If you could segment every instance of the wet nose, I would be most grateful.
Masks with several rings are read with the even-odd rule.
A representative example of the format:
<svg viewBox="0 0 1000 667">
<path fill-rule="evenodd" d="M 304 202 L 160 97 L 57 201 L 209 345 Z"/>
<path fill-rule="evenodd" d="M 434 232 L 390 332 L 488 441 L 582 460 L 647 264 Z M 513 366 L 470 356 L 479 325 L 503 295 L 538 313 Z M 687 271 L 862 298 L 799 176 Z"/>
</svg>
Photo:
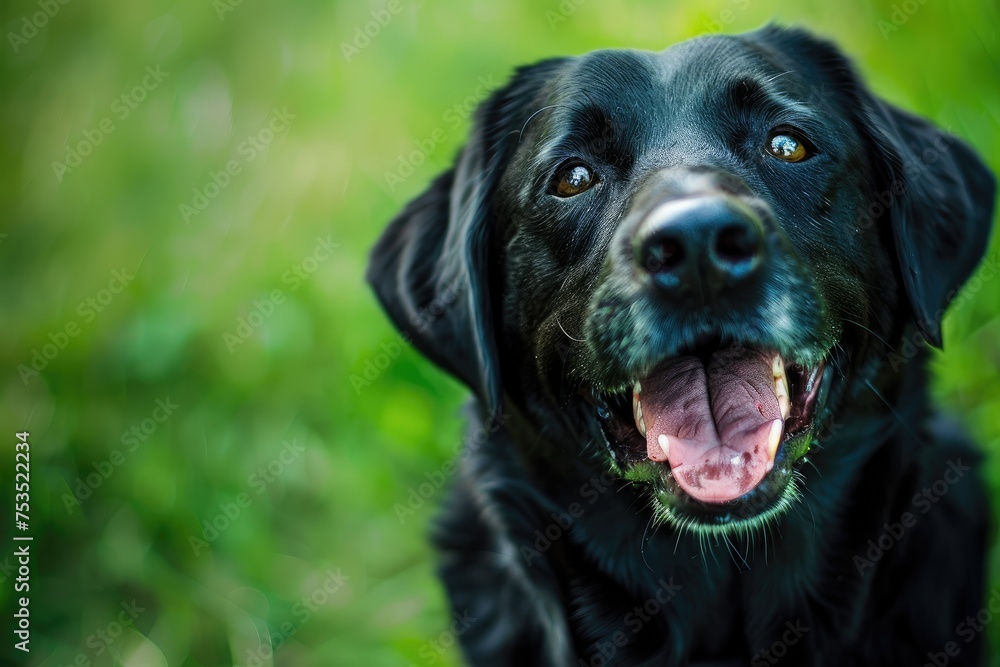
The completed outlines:
<svg viewBox="0 0 1000 667">
<path fill-rule="evenodd" d="M 640 224 L 634 238 L 634 259 L 638 270 L 650 275 L 656 288 L 669 295 L 697 295 L 701 301 L 707 301 L 753 279 L 766 253 L 763 228 L 759 219 L 750 209 L 721 197 L 693 197 L 666 202 L 651 210 Z"/>
</svg>

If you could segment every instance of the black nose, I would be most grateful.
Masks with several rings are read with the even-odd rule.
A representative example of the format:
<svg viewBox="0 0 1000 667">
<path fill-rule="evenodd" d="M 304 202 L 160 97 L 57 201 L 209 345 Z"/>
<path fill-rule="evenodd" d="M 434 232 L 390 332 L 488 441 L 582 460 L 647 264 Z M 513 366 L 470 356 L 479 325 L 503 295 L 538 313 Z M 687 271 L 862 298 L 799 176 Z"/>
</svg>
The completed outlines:
<svg viewBox="0 0 1000 667">
<path fill-rule="evenodd" d="M 686 198 L 667 202 L 656 207 L 641 221 L 634 239 L 634 258 L 638 269 L 650 275 L 658 288 L 674 295 L 689 296 L 703 303 L 712 302 L 715 297 L 750 281 L 762 263 L 765 254 L 764 233 L 759 218 L 749 209 L 728 199 L 716 196 Z"/>
</svg>

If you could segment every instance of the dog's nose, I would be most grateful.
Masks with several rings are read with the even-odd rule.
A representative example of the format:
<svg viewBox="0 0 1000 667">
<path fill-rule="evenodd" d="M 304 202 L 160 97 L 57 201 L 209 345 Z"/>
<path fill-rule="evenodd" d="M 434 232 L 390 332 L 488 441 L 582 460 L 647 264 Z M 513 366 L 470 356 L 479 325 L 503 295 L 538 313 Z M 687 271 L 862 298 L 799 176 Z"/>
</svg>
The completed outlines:
<svg viewBox="0 0 1000 667">
<path fill-rule="evenodd" d="M 672 294 L 691 296 L 703 303 L 711 302 L 714 297 L 750 279 L 761 264 L 765 253 L 764 232 L 759 219 L 749 208 L 725 198 L 698 196 L 666 202 L 651 210 L 640 224 L 634 239 L 634 259 L 639 270 L 649 274 L 658 288 Z"/>
</svg>

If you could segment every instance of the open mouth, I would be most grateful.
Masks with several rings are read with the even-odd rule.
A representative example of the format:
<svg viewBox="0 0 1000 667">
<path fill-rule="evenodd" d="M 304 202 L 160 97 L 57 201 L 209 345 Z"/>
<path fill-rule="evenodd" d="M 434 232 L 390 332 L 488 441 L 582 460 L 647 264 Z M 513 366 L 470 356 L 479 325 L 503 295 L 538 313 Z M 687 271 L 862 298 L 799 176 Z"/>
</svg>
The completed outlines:
<svg viewBox="0 0 1000 667">
<path fill-rule="evenodd" d="M 692 513 L 717 524 L 757 515 L 779 503 L 791 477 L 791 468 L 806 452 L 824 374 L 822 362 L 810 368 L 788 362 L 776 352 L 744 347 L 723 347 L 675 356 L 660 363 L 652 372 L 634 380 L 631 392 L 592 395 L 612 454 L 627 476 L 654 482 L 671 507 Z"/>
</svg>

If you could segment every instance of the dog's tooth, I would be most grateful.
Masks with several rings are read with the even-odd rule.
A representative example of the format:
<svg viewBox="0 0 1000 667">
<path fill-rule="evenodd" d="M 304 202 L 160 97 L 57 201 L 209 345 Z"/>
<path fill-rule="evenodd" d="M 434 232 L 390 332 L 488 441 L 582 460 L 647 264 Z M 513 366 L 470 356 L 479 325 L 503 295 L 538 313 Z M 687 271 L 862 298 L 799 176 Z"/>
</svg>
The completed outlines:
<svg viewBox="0 0 1000 667">
<path fill-rule="evenodd" d="M 783 361 L 779 354 L 772 361 L 772 369 L 774 381 L 774 391 L 779 404 L 779 408 L 783 419 L 787 419 L 791 408 L 787 378 L 784 369 Z"/>
<path fill-rule="evenodd" d="M 791 405 L 789 396 L 787 378 L 783 376 L 774 378 L 774 388 L 775 394 L 778 400 L 781 415 L 783 419 L 787 419 L 790 412 Z"/>
<path fill-rule="evenodd" d="M 666 434 L 661 434 L 657 437 L 657 442 L 663 453 L 665 457 L 669 455 L 669 447 L 670 443 L 669 438 Z"/>
<path fill-rule="evenodd" d="M 635 424 L 641 435 L 644 437 L 646 436 L 646 428 L 643 417 L 641 402 L 639 394 L 639 393 L 633 393 L 633 415 Z"/>
<path fill-rule="evenodd" d="M 780 399 L 783 397 L 788 399 L 788 389 L 787 378 L 784 376 L 774 377 L 774 387 L 776 396 Z"/>
<path fill-rule="evenodd" d="M 783 432 L 783 421 L 775 419 L 772 423 L 771 429 L 769 433 L 768 442 L 768 457 L 769 461 L 773 461 L 780 443 Z"/>
<path fill-rule="evenodd" d="M 636 426 L 642 436 L 646 437 L 646 427 L 642 410 L 641 401 L 637 399 L 636 401 L 634 413 L 634 418 Z"/>
<path fill-rule="evenodd" d="M 641 394 L 641 387 L 640 380 L 639 382 L 638 380 L 634 382 L 633 388 L 633 392 L 636 396 L 637 395 Z"/>
</svg>

